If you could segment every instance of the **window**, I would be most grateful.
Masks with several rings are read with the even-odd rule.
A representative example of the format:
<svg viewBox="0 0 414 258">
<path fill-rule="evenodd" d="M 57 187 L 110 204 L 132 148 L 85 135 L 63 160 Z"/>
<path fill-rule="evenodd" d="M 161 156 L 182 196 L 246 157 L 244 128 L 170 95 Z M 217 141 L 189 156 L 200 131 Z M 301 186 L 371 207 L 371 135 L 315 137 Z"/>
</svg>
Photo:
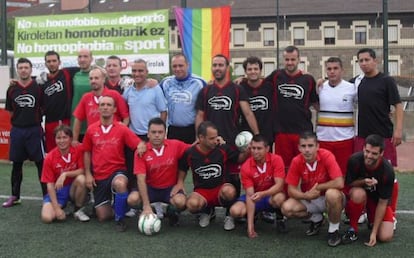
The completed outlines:
<svg viewBox="0 0 414 258">
<path fill-rule="evenodd" d="M 300 61 L 298 65 L 298 69 L 304 72 L 306 72 L 306 65 L 305 61 Z"/>
<path fill-rule="evenodd" d="M 398 60 L 389 60 L 388 65 L 388 71 L 390 76 L 395 76 L 399 75 L 399 64 Z"/>
<path fill-rule="evenodd" d="M 233 45 L 236 46 L 240 46 L 238 47 L 244 46 L 245 39 L 244 41 L 245 36 L 244 29 L 234 29 L 233 32 Z"/>
<path fill-rule="evenodd" d="M 269 75 L 274 71 L 275 67 L 275 66 L 274 62 L 264 62 L 264 76 L 268 76 Z"/>
<path fill-rule="evenodd" d="M 388 39 L 389 43 L 398 43 L 398 25 L 389 25 L 388 28 Z"/>
<path fill-rule="evenodd" d="M 354 73 L 353 75 L 354 77 L 359 75 L 363 73 L 361 69 L 360 68 L 357 58 L 356 56 L 355 58 L 354 67 L 353 71 L 354 69 Z"/>
<path fill-rule="evenodd" d="M 335 27 L 324 27 L 324 41 L 325 45 L 335 45 Z"/>
<path fill-rule="evenodd" d="M 295 27 L 293 30 L 293 35 L 294 39 L 293 40 L 293 44 L 297 46 L 306 44 L 305 43 L 305 29 L 302 27 Z"/>
<path fill-rule="evenodd" d="M 234 67 L 233 74 L 235 76 L 243 76 L 244 74 L 244 72 L 243 63 L 234 63 Z"/>
<path fill-rule="evenodd" d="M 366 26 L 356 26 L 355 29 L 355 44 L 366 44 L 367 42 L 366 35 L 367 37 L 367 31 Z"/>
<path fill-rule="evenodd" d="M 264 46 L 274 46 L 274 29 L 272 28 L 265 28 L 263 32 L 263 42 Z"/>
<path fill-rule="evenodd" d="M 178 48 L 182 48 L 181 41 L 180 33 L 177 31 L 177 46 Z"/>
</svg>

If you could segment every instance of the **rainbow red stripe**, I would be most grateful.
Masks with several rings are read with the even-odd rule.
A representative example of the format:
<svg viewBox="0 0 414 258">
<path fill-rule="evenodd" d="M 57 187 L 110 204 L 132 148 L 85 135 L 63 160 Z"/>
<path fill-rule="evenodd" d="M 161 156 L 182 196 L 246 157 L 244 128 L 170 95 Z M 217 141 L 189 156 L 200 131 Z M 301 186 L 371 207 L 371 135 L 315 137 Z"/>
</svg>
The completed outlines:
<svg viewBox="0 0 414 258">
<path fill-rule="evenodd" d="M 211 60 L 214 55 L 218 54 L 222 54 L 229 58 L 230 17 L 231 15 L 231 10 L 230 6 L 224 6 L 220 7 L 195 9 L 183 8 L 175 8 L 175 15 L 177 23 L 184 55 L 187 57 L 190 63 L 190 72 L 200 76 L 207 80 L 211 79 Z"/>
</svg>

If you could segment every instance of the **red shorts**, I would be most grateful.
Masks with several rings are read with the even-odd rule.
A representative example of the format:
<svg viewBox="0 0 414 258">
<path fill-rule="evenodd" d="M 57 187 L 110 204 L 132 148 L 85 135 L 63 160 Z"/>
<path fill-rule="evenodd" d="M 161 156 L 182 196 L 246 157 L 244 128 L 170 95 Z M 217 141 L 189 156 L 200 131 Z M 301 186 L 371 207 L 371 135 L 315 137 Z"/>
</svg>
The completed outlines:
<svg viewBox="0 0 414 258">
<path fill-rule="evenodd" d="M 70 126 L 70 119 L 64 119 L 66 120 L 62 120 L 51 122 L 49 122 L 45 124 L 45 136 L 46 148 L 46 152 L 50 152 L 56 145 L 54 134 L 54 129 L 59 125 L 64 124 Z"/>
<path fill-rule="evenodd" d="M 384 152 L 384 158 L 388 159 L 395 168 L 397 165 L 397 158 L 396 147 L 392 144 L 391 139 L 392 138 L 384 138 L 385 147 Z M 357 136 L 355 137 L 354 150 L 355 152 L 362 151 L 365 144 L 365 138 L 364 138 Z"/>
<path fill-rule="evenodd" d="M 367 198 L 366 208 L 368 219 L 368 220 L 370 223 L 374 223 L 375 213 L 377 205 L 377 202 L 376 202 L 370 198 Z M 394 213 L 391 206 L 387 206 L 384 216 L 383 221 L 394 222 Z"/>
<path fill-rule="evenodd" d="M 286 168 L 290 167 L 290 162 L 291 164 L 292 159 L 300 153 L 298 148 L 299 142 L 299 136 L 298 134 L 278 133 L 275 137 L 275 153 L 281 156 L 284 162 Z"/>
<path fill-rule="evenodd" d="M 342 173 L 343 176 L 347 175 L 346 174 L 347 163 L 350 156 L 353 154 L 354 150 L 354 138 L 346 140 L 338 141 L 319 141 L 319 147 L 322 148 L 326 149 L 332 152 L 334 155 L 339 166 L 340 166 Z"/>
<path fill-rule="evenodd" d="M 222 185 L 220 185 L 214 188 L 209 189 L 201 188 L 194 189 L 194 192 L 198 193 L 200 195 L 204 198 L 206 202 L 208 207 L 222 206 L 220 199 L 220 194 L 219 194 L 221 189 L 225 184 Z"/>
</svg>

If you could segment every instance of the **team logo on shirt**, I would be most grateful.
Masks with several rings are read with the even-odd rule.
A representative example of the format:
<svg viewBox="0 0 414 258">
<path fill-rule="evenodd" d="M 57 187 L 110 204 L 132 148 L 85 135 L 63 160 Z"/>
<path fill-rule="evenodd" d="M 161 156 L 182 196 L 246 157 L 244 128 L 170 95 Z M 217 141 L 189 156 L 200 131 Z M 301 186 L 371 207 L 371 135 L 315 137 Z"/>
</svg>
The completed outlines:
<svg viewBox="0 0 414 258">
<path fill-rule="evenodd" d="M 207 180 L 211 178 L 216 178 L 221 176 L 222 174 L 222 169 L 220 165 L 216 164 L 209 164 L 209 165 L 198 167 L 194 172 L 204 180 Z"/>
<path fill-rule="evenodd" d="M 268 110 L 269 104 L 269 102 L 267 98 L 263 96 L 255 96 L 257 97 L 253 97 L 249 98 L 250 107 L 253 112 L 257 110 Z"/>
<path fill-rule="evenodd" d="M 230 97 L 226 96 L 215 96 L 209 99 L 208 100 L 208 104 L 215 110 L 231 110 L 232 105 L 232 101 Z"/>
<path fill-rule="evenodd" d="M 280 93 L 283 97 L 288 98 L 303 99 L 304 95 L 304 89 L 300 85 L 294 84 L 282 84 L 277 86 Z"/>
<path fill-rule="evenodd" d="M 44 93 L 48 96 L 50 96 L 56 93 L 63 91 L 63 83 L 60 81 L 58 81 L 45 88 Z"/>
<path fill-rule="evenodd" d="M 22 94 L 24 95 L 20 95 L 14 99 L 14 100 L 19 107 L 34 107 L 36 102 L 34 96 L 33 96 L 29 94 Z"/>
<path fill-rule="evenodd" d="M 174 90 L 175 91 L 172 91 L 170 95 L 171 97 L 172 102 L 176 103 L 191 104 L 192 99 L 192 95 L 191 92 L 186 90 L 182 91 L 178 91 Z"/>
</svg>

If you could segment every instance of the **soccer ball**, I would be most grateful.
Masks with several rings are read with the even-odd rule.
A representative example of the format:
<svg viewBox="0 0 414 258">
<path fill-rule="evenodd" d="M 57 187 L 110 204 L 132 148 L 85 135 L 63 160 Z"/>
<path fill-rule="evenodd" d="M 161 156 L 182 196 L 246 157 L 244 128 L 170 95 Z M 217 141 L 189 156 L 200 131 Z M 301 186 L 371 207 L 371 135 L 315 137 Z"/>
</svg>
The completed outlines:
<svg viewBox="0 0 414 258">
<path fill-rule="evenodd" d="M 242 151 L 246 149 L 250 143 L 253 137 L 252 133 L 248 131 L 242 131 L 236 136 L 235 140 L 235 144 L 238 148 L 238 149 Z"/>
<path fill-rule="evenodd" d="M 146 235 L 152 235 L 159 232 L 161 228 L 161 221 L 155 214 L 151 214 L 147 215 L 141 214 L 138 221 L 138 228 L 140 232 Z"/>
</svg>

